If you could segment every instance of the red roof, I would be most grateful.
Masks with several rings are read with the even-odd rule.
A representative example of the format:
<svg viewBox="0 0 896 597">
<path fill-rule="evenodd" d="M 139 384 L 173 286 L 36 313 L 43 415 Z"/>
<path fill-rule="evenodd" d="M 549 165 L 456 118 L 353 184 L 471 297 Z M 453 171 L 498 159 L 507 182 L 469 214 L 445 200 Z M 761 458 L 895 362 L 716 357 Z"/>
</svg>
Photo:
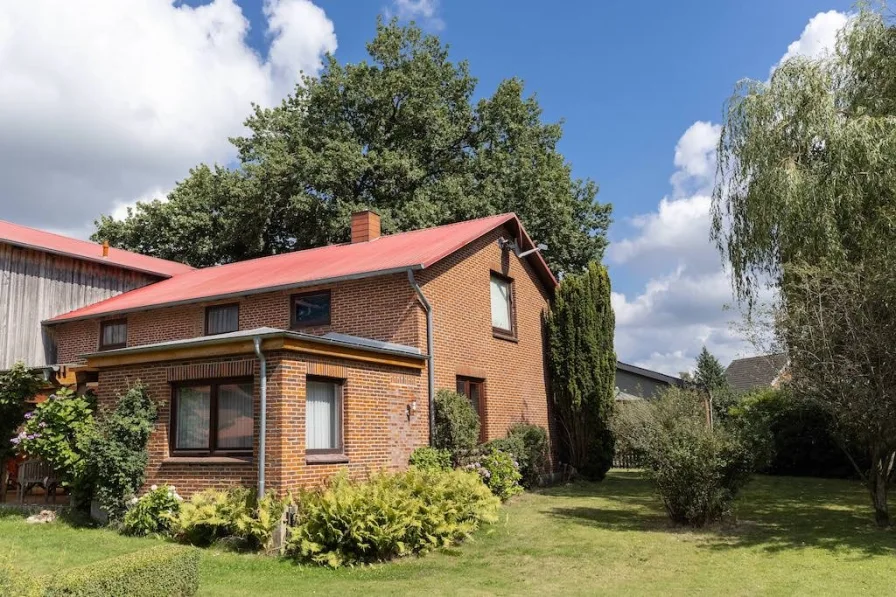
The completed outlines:
<svg viewBox="0 0 896 597">
<path fill-rule="evenodd" d="M 195 270 L 117 296 L 53 318 L 52 323 L 192 302 L 250 294 L 399 272 L 411 269 L 425 269 L 501 225 L 508 224 L 520 238 L 521 251 L 533 248 L 533 243 L 526 234 L 515 214 L 510 213 L 431 228 L 383 236 L 368 242 L 334 245 Z M 558 283 L 537 251 L 528 257 L 540 276 L 552 289 Z"/>
<path fill-rule="evenodd" d="M 80 240 L 0 220 L 0 242 L 36 250 L 109 265 L 150 274 L 165 278 L 194 270 L 190 266 L 176 262 L 161 259 L 110 247 L 108 256 L 104 257 L 102 244 Z"/>
</svg>

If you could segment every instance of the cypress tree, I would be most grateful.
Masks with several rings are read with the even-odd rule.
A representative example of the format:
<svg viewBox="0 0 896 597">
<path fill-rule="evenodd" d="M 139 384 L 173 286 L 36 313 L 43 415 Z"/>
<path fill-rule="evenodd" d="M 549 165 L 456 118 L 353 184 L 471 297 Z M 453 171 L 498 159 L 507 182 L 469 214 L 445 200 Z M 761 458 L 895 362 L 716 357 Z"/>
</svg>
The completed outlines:
<svg viewBox="0 0 896 597">
<path fill-rule="evenodd" d="M 587 479 L 601 480 L 611 466 L 614 452 L 614 438 L 610 429 L 610 418 L 613 411 L 616 357 L 613 347 L 615 319 L 611 304 L 611 290 L 608 272 L 604 266 L 592 262 L 583 273 L 566 275 L 556 293 L 554 304 L 546 319 L 553 404 L 558 425 L 561 458 L 573 466 Z"/>
</svg>

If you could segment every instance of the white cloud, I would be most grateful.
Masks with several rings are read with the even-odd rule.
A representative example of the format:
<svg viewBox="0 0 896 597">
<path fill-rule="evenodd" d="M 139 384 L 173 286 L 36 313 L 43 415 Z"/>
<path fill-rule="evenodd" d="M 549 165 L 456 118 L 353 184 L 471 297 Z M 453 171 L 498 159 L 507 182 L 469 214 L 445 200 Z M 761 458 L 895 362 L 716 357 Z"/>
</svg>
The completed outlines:
<svg viewBox="0 0 896 597">
<path fill-rule="evenodd" d="M 394 16 L 403 21 L 414 21 L 424 27 L 437 30 L 444 29 L 444 22 L 439 15 L 439 0 L 393 0 L 392 7 L 385 10 L 388 19 Z"/>
<path fill-rule="evenodd" d="M 671 194 L 660 201 L 655 211 L 623 221 L 631 233 L 610 245 L 607 255 L 610 263 L 647 276 L 643 288 L 630 294 L 614 292 L 612 298 L 617 320 L 616 351 L 621 360 L 674 375 L 693 368 L 696 356 L 704 344 L 725 366 L 735 357 L 755 354 L 755 349 L 733 330 L 732 323 L 740 319 L 740 313 L 724 308 L 734 304 L 729 278 L 709 237 L 711 190 L 716 168 L 715 155 L 721 127 L 710 122 L 697 121 L 686 130 L 676 144 L 673 160 L 676 169 L 670 179 Z M 797 55 L 818 57 L 834 48 L 837 32 L 849 22 L 847 14 L 830 11 L 817 14 L 808 23 L 798 40 L 789 45 L 781 61 Z"/>
<path fill-rule="evenodd" d="M 817 14 L 809 21 L 798 39 L 789 45 L 786 52 L 776 65 L 772 67 L 771 72 L 790 57 L 803 56 L 811 58 L 819 58 L 832 51 L 835 47 L 837 34 L 847 23 L 849 19 L 847 14 L 833 10 Z"/>
<path fill-rule="evenodd" d="M 0 1 L 0 159 L 0 199 L 4 217 L 27 224 L 80 231 L 91 219 L 157 190 L 169 188 L 199 162 L 229 162 L 234 156 L 227 137 L 241 134 L 252 101 L 271 106 L 293 87 L 300 71 L 317 72 L 323 53 L 337 48 L 332 23 L 320 9 L 307 0 L 265 0 L 270 46 L 267 58 L 261 57 L 246 41 L 249 23 L 234 0 L 217 0 L 195 8 L 170 0 L 70 0 L 62 3 L 54 0 Z"/>
</svg>

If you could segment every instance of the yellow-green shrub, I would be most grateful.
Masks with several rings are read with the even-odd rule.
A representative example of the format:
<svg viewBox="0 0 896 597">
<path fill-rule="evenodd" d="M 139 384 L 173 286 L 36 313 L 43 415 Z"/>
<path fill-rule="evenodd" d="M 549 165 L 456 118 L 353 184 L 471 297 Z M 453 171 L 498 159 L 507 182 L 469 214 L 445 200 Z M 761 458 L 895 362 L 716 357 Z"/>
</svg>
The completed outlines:
<svg viewBox="0 0 896 597">
<path fill-rule="evenodd" d="M 282 516 L 286 504 L 271 492 L 259 501 L 256 497 L 255 492 L 246 488 L 232 488 L 224 491 L 208 490 L 194 494 L 189 501 L 183 502 L 180 507 L 180 512 L 174 525 L 174 535 L 179 541 L 199 546 L 206 546 L 219 541 L 231 541 L 239 548 L 258 549 L 269 547 L 274 531 Z"/>
<path fill-rule="evenodd" d="M 364 481 L 351 481 L 343 474 L 334 478 L 328 486 L 306 491 L 298 499 L 299 512 L 288 543 L 288 552 L 298 559 L 334 567 L 385 560 L 454 544 L 466 538 L 483 524 L 496 521 L 499 502 L 476 474 L 461 470 L 443 471 L 413 468 L 398 474 L 377 473 Z"/>
</svg>

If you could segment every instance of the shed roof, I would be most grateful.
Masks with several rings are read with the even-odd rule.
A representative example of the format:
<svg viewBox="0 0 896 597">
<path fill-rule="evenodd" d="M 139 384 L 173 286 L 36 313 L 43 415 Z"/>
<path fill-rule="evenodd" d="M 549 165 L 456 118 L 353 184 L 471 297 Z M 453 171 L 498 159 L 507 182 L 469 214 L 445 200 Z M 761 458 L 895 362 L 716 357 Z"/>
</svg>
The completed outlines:
<svg viewBox="0 0 896 597">
<path fill-rule="evenodd" d="M 0 220 L 0 242 L 21 247 L 70 257 L 150 274 L 163 278 L 167 278 L 194 270 L 189 265 L 148 256 L 116 248 L 110 247 L 107 256 L 103 257 L 103 248 L 100 244 L 73 238 Z"/>
<path fill-rule="evenodd" d="M 756 388 L 771 387 L 773 382 L 780 376 L 787 364 L 788 360 L 787 355 L 783 353 L 763 355 L 733 360 L 726 370 L 726 378 L 731 389 L 737 392 L 745 392 Z"/>
<path fill-rule="evenodd" d="M 190 271 L 160 282 L 51 318 L 47 324 L 216 299 L 230 298 L 260 293 L 427 268 L 502 225 L 510 226 L 519 238 L 520 249 L 524 251 L 534 247 L 516 215 L 509 213 L 436 227 L 384 236 L 365 242 L 333 245 Z M 540 253 L 536 252 L 527 257 L 542 280 L 552 289 L 557 282 Z"/>
</svg>

